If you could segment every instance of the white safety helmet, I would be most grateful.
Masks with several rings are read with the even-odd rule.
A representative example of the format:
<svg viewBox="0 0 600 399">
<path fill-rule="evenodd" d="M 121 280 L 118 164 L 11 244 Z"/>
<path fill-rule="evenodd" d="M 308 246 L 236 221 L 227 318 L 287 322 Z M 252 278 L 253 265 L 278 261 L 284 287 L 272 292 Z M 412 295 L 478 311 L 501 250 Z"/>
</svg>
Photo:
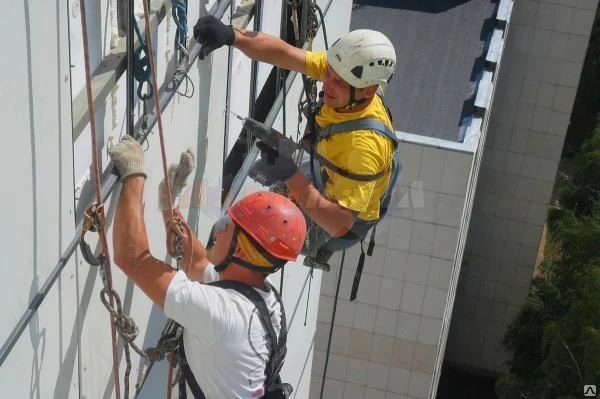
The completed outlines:
<svg viewBox="0 0 600 399">
<path fill-rule="evenodd" d="M 393 45 L 385 35 L 377 31 L 365 29 L 360 29 L 348 33 L 333 44 L 327 52 L 327 60 L 329 64 L 347 83 L 357 88 L 364 88 L 376 84 L 385 86 L 392 77 L 396 62 L 396 55 Z"/>
</svg>

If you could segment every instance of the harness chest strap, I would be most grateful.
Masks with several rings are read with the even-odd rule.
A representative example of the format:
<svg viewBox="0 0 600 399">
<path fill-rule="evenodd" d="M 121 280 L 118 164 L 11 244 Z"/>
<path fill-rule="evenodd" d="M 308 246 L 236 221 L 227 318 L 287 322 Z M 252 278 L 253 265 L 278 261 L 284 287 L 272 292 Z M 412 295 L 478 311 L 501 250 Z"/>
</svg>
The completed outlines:
<svg viewBox="0 0 600 399">
<path fill-rule="evenodd" d="M 330 125 L 318 130 L 317 138 L 311 153 L 310 164 L 313 183 L 323 196 L 325 192 L 325 181 L 322 172 L 324 167 L 352 180 L 359 181 L 371 181 L 379 179 L 388 171 L 387 167 L 378 173 L 367 175 L 354 174 L 336 165 L 316 152 L 316 146 L 319 141 L 340 133 L 358 130 L 370 130 L 391 140 L 394 147 L 391 176 L 385 191 L 380 199 L 380 213 L 378 218 L 372 221 L 367 221 L 356 217 L 351 230 L 361 244 L 361 253 L 355 274 L 351 291 L 350 300 L 352 301 L 356 298 L 365 260 L 365 253 L 362 247 L 362 242 L 370 229 L 371 235 L 367 253 L 370 257 L 374 251 L 376 225 L 385 215 L 391 201 L 392 191 L 400 175 L 401 167 L 398 138 L 385 123 L 379 120 L 371 118 L 364 118 Z M 377 93 L 383 98 L 381 93 Z"/>
<path fill-rule="evenodd" d="M 336 165 L 321 155 L 316 150 L 316 146 L 319 141 L 340 133 L 361 130 L 371 130 L 390 139 L 394 146 L 394 158 L 392 167 L 400 168 L 398 148 L 398 140 L 395 134 L 383 121 L 372 118 L 366 118 L 356 119 L 338 123 L 331 124 L 323 128 L 319 128 L 316 124 L 316 116 L 320 111 L 324 103 L 322 95 L 320 95 L 320 100 L 315 108 L 312 120 L 316 133 L 316 139 L 310 152 L 311 173 L 318 190 L 323 194 L 325 190 L 321 174 L 322 166 L 332 170 L 344 177 L 357 181 L 371 181 L 379 179 L 388 171 L 386 167 L 378 173 L 366 175 L 353 173 Z M 393 120 L 390 109 L 385 103 L 382 89 L 378 88 L 376 95 L 380 98 L 387 113 L 390 120 Z M 388 186 L 395 184 L 393 172 Z"/>
<path fill-rule="evenodd" d="M 397 147 L 397 139 L 394 133 L 381 121 L 370 118 L 364 118 L 330 125 L 322 129 L 318 129 L 319 133 L 317 139 L 317 143 L 321 140 L 329 138 L 336 134 L 358 130 L 371 130 L 392 140 L 395 150 Z M 347 178 L 357 181 L 371 181 L 379 179 L 387 172 L 387 168 L 379 172 L 372 174 L 356 174 L 338 166 L 324 157 L 314 150 L 312 163 L 313 167 L 320 171 L 322 166 L 332 170 L 337 173 Z"/>
<path fill-rule="evenodd" d="M 400 172 L 401 166 L 398 145 L 398 141 L 394 133 L 381 121 L 370 118 L 352 120 L 337 124 L 330 125 L 320 131 L 316 144 L 321 140 L 340 133 L 357 130 L 371 130 L 378 134 L 390 139 L 394 146 L 394 153 L 391 167 L 392 171 L 388 185 L 380 201 L 380 205 L 387 205 L 392 190 L 397 181 Z M 311 158 L 311 172 L 314 184 L 321 194 L 325 193 L 325 186 L 321 172 L 323 167 L 328 168 L 339 174 L 352 180 L 361 181 L 371 181 L 379 179 L 387 172 L 387 168 L 375 174 L 365 175 L 354 174 L 334 164 L 313 150 Z"/>
</svg>

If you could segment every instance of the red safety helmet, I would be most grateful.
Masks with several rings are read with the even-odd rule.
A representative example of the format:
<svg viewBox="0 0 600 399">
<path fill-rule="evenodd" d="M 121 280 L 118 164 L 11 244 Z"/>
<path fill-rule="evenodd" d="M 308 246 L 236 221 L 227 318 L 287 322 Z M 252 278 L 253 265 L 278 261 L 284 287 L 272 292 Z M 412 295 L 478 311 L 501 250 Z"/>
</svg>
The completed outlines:
<svg viewBox="0 0 600 399">
<path fill-rule="evenodd" d="M 283 260 L 292 261 L 296 259 L 302 249 L 306 234 L 306 224 L 304 216 L 298 207 L 289 199 L 273 192 L 262 191 L 249 194 L 230 207 L 227 212 L 235 223 L 240 228 L 273 257 Z"/>
</svg>

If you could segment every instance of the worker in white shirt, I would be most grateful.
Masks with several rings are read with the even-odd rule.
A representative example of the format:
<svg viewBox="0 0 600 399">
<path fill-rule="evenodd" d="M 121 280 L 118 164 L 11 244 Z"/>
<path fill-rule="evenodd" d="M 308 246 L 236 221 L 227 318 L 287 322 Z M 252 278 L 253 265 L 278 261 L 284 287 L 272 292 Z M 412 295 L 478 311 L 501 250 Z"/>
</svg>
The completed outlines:
<svg viewBox="0 0 600 399">
<path fill-rule="evenodd" d="M 177 271 L 151 254 L 145 225 L 143 201 L 146 175 L 144 169 L 144 153 L 139 143 L 126 135 L 120 142 L 109 150 L 119 174 L 122 184 L 113 226 L 114 261 L 137 286 L 172 319 L 184 327 L 183 340 L 184 353 L 194 378 L 204 396 L 200 396 L 192 389 L 194 396 L 211 399 L 234 398 L 262 398 L 274 386 L 283 358 L 272 361 L 273 353 L 281 355 L 280 344 L 283 333 L 287 331 L 283 306 L 275 289 L 267 282 L 266 277 L 280 268 L 288 261 L 294 261 L 302 248 L 306 232 L 306 225 L 301 210 L 287 198 L 272 192 L 260 192 L 251 194 L 236 202 L 214 226 L 206 249 L 196 237 L 183 240 L 183 253 L 193 253 L 183 268 L 189 272 Z M 244 285 L 259 294 L 269 311 L 270 320 L 265 321 L 252 301 L 237 290 L 206 284 L 218 280 Z M 173 195 L 177 195 L 185 184 L 185 179 L 193 166 L 193 154 L 184 152 L 179 166 L 170 168 L 173 185 Z M 160 191 L 161 205 L 170 208 L 170 198 L 165 197 L 164 183 Z M 273 343 L 267 330 L 270 325 L 275 332 L 278 342 Z M 187 382 L 191 389 L 192 382 L 186 376 Z"/>
</svg>

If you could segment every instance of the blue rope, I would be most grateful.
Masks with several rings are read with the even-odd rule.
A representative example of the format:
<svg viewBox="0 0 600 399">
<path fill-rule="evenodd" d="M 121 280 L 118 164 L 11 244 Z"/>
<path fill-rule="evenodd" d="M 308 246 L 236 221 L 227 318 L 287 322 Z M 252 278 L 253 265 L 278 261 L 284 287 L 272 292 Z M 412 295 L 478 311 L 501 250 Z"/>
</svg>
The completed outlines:
<svg viewBox="0 0 600 399">
<path fill-rule="evenodd" d="M 139 41 L 139 47 L 134 52 L 134 69 L 133 73 L 135 79 L 138 83 L 137 93 L 139 98 L 144 101 L 152 97 L 153 91 L 151 71 L 150 62 L 148 54 L 148 49 L 145 41 L 142 37 L 140 30 L 135 17 L 133 19 L 133 26 Z M 143 92 L 143 87 L 144 83 L 148 86 L 145 95 Z"/>
<path fill-rule="evenodd" d="M 177 28 L 175 35 L 175 50 L 181 50 L 185 51 L 186 47 L 186 36 L 188 31 L 187 22 L 187 0 L 171 0 L 172 4 L 172 16 Z"/>
</svg>

